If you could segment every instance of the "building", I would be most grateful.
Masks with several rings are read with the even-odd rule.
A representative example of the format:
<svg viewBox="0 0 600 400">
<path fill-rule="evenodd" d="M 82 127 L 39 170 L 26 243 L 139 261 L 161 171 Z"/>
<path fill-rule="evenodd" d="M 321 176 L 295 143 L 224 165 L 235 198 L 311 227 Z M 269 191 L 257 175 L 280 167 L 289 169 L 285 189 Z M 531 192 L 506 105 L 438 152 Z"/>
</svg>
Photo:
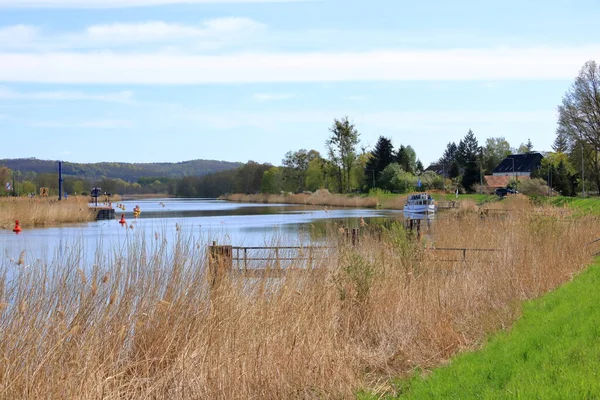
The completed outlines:
<svg viewBox="0 0 600 400">
<path fill-rule="evenodd" d="M 528 153 L 508 155 L 495 169 L 492 174 L 494 176 L 507 176 L 515 178 L 520 177 L 529 177 L 534 170 L 540 168 L 543 157 L 542 154 L 535 152 L 528 152 Z"/>
<path fill-rule="evenodd" d="M 432 164 L 431 164 L 426 168 L 424 172 L 433 172 L 446 178 L 448 177 L 448 172 L 441 163 L 434 163 Z"/>
</svg>

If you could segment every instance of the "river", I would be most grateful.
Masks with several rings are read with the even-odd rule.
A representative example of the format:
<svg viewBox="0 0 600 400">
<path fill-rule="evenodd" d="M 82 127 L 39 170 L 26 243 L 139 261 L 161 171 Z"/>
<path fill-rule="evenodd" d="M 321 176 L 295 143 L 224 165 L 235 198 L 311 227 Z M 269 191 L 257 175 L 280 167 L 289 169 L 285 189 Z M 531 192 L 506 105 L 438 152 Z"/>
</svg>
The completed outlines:
<svg viewBox="0 0 600 400">
<path fill-rule="evenodd" d="M 125 211 L 116 210 L 119 217 L 123 213 L 127 222 L 124 226 L 115 220 L 101 221 L 47 228 L 24 229 L 18 236 L 9 230 L 0 231 L 0 246 L 4 260 L 18 260 L 20 254 L 25 251 L 29 260 L 50 260 L 60 256 L 72 246 L 81 246 L 87 261 L 92 262 L 97 253 L 107 254 L 126 247 L 126 243 L 131 239 L 163 237 L 171 241 L 179 234 L 204 244 L 216 241 L 220 244 L 232 244 L 236 246 L 257 246 L 279 244 L 293 245 L 314 240 L 310 233 L 315 225 L 323 226 L 325 221 L 332 221 L 350 228 L 358 227 L 362 218 L 367 223 L 376 218 L 403 219 L 403 212 L 395 210 L 363 209 L 277 204 L 235 203 L 211 199 L 152 199 L 120 202 L 125 206 Z M 138 204 L 142 212 L 137 220 L 133 216 L 133 209 Z"/>
</svg>

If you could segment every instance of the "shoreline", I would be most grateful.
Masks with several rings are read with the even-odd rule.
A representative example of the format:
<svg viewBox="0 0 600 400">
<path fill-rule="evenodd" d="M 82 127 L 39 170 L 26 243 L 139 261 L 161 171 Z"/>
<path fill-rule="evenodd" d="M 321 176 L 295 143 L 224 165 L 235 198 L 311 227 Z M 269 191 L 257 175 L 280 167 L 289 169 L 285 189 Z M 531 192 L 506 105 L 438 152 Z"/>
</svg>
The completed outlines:
<svg viewBox="0 0 600 400">
<path fill-rule="evenodd" d="M 402 209 L 406 200 L 406 196 L 402 195 L 398 195 L 393 198 L 383 202 L 377 197 L 351 196 L 321 192 L 316 192 L 312 194 L 288 194 L 284 195 L 268 194 L 232 194 L 219 196 L 218 199 L 235 202 L 259 203 L 268 204 L 287 204 L 310 205 L 337 207 L 362 208 L 378 208 L 383 207 L 391 209 Z"/>
</svg>

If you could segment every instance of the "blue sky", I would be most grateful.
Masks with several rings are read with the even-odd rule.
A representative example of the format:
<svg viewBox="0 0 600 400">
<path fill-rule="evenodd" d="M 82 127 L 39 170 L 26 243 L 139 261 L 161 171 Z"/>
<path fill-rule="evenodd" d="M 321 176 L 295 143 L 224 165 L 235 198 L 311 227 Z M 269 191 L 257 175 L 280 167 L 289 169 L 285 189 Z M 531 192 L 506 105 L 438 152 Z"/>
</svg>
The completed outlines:
<svg viewBox="0 0 600 400">
<path fill-rule="evenodd" d="M 392 138 L 394 145 L 411 145 L 425 165 L 439 158 L 449 140 L 457 142 L 472 128 L 481 144 L 488 137 L 504 136 L 514 148 L 531 139 L 536 150 L 550 150 L 556 127 L 556 108 L 583 64 L 592 58 L 600 62 L 600 40 L 596 34 L 600 11 L 597 0 L 567 1 L 435 1 L 421 2 L 394 0 L 348 1 L 187 0 L 0 0 L 0 158 L 31 157 L 79 162 L 116 161 L 136 162 L 179 161 L 202 158 L 244 162 L 250 160 L 279 164 L 286 151 L 304 148 L 323 152 L 333 119 L 348 115 L 361 133 L 361 145 L 370 148 L 381 134 Z"/>
</svg>

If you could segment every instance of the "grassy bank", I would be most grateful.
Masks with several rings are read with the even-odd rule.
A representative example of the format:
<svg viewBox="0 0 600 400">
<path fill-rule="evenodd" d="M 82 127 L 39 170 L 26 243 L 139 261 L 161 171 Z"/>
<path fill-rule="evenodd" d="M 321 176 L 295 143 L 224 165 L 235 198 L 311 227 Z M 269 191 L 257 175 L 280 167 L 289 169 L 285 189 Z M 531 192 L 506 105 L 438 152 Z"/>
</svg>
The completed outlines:
<svg viewBox="0 0 600 400">
<path fill-rule="evenodd" d="M 238 202 L 257 203 L 270 203 L 314 205 L 319 205 L 337 207 L 357 207 L 366 208 L 379 206 L 377 197 L 351 196 L 334 194 L 327 192 L 316 192 L 312 194 L 292 194 L 286 195 L 264 194 L 255 194 L 251 195 L 239 194 L 222 195 L 219 199 Z"/>
<path fill-rule="evenodd" d="M 557 196 L 558 197 L 544 198 L 540 199 L 540 202 L 558 207 L 564 207 L 572 209 L 580 214 L 600 215 L 600 197 L 581 198 Z"/>
<path fill-rule="evenodd" d="M 65 223 L 69 223 L 93 221 L 96 216 L 88 208 L 87 197 L 76 198 L 71 196 L 66 200 L 59 201 L 55 198 L 0 198 L 0 229 L 13 229 L 16 220 L 19 220 L 22 227 L 33 227 L 54 226 Z"/>
<path fill-rule="evenodd" d="M 545 399 L 596 398 L 600 396 L 599 366 L 600 352 L 600 293 L 597 289 L 600 284 L 600 262 L 597 261 L 593 266 L 570 282 L 551 293 L 524 305 L 522 317 L 510 331 L 495 335 L 482 351 L 462 355 L 453 360 L 449 366 L 435 370 L 426 378 L 416 377 L 411 380 L 397 382 L 401 393 L 396 398 L 432 399 L 449 398 L 541 398 Z"/>
<path fill-rule="evenodd" d="M 205 241 L 179 237 L 174 242 L 157 234 L 150 242 L 130 236 L 126 253 L 101 254 L 93 266 L 85 264 L 78 245 L 55 261 L 29 259 L 26 253 L 18 260 L 0 259 L 0 398 L 158 399 L 177 398 L 351 398 L 359 388 L 370 387 L 379 393 L 389 391 L 389 377 L 411 373 L 416 368 L 433 368 L 461 351 L 478 348 L 491 332 L 510 326 L 520 314 L 519 302 L 536 297 L 569 280 L 591 261 L 584 244 L 589 238 L 600 237 L 600 228 L 587 218 L 565 218 L 531 214 L 482 219 L 479 214 L 466 212 L 437 220 L 431 238 L 437 247 L 497 248 L 500 252 L 470 253 L 465 261 L 445 262 L 455 256 L 431 252 L 399 226 L 384 232 L 381 242 L 364 235 L 356 249 L 340 243 L 332 231 L 330 246 L 341 246 L 327 258 L 317 260 L 312 273 L 290 275 L 281 279 L 245 279 L 232 275 L 210 296 L 206 269 Z"/>
<path fill-rule="evenodd" d="M 357 196 L 338 194 L 334 194 L 327 192 L 316 192 L 312 194 L 291 194 L 285 195 L 263 194 L 246 195 L 242 194 L 221 195 L 220 199 L 237 202 L 262 203 L 298 204 L 311 205 L 319 205 L 337 207 L 359 207 L 363 208 L 378 207 L 389 209 L 403 209 L 407 199 L 407 195 L 403 194 L 382 193 L 372 196 L 359 195 Z M 475 205 L 496 201 L 499 197 L 491 195 L 485 195 L 474 194 L 470 195 L 459 195 L 459 201 Z M 455 194 L 434 194 L 433 197 L 438 201 L 452 201 L 456 200 Z"/>
</svg>

